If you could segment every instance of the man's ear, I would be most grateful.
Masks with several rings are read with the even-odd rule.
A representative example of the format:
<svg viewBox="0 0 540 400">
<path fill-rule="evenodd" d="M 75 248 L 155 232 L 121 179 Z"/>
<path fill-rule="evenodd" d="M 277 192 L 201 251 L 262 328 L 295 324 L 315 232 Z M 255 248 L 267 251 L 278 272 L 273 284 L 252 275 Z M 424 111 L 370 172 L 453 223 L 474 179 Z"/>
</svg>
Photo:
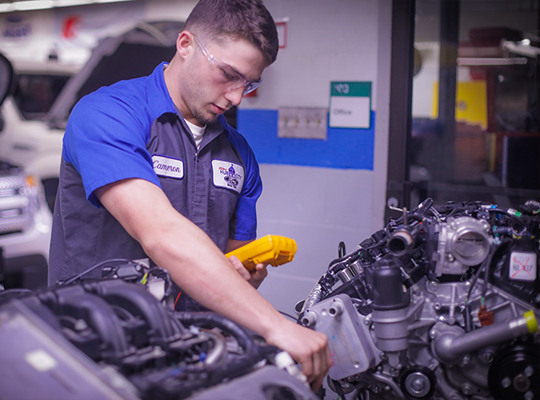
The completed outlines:
<svg viewBox="0 0 540 400">
<path fill-rule="evenodd" d="M 188 31 L 182 31 L 179 35 L 176 42 L 176 48 L 177 52 L 182 58 L 186 58 L 192 51 L 193 53 L 194 45 L 193 47 L 194 42 L 193 35 Z"/>
</svg>

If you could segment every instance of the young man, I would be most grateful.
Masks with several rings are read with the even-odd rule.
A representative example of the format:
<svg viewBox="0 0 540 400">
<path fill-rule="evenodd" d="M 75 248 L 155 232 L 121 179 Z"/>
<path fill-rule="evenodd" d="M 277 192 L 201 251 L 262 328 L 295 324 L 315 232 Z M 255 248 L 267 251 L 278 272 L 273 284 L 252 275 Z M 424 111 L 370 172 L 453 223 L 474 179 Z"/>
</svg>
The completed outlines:
<svg viewBox="0 0 540 400">
<path fill-rule="evenodd" d="M 266 267 L 260 264 L 251 275 L 236 259 L 229 261 L 223 254 L 256 238 L 255 204 L 262 190 L 257 163 L 245 139 L 225 122 L 223 112 L 240 103 L 243 94 L 258 86 L 264 69 L 276 59 L 278 46 L 276 29 L 272 18 L 259 0 L 201 0 L 193 10 L 177 40 L 177 51 L 170 64 L 160 64 L 150 76 L 120 83 L 99 90 L 81 100 L 71 114 L 65 134 L 59 191 L 55 208 L 51 247 L 49 283 L 68 278 L 102 261 L 117 258 L 136 259 L 148 257 L 156 264 L 168 270 L 173 280 L 182 290 L 183 308 L 190 309 L 193 305 L 190 301 L 219 313 L 260 334 L 270 343 L 287 351 L 302 365 L 303 371 L 315 388 L 319 387 L 331 364 L 326 337 L 286 319 L 255 291 L 266 275 Z"/>
</svg>

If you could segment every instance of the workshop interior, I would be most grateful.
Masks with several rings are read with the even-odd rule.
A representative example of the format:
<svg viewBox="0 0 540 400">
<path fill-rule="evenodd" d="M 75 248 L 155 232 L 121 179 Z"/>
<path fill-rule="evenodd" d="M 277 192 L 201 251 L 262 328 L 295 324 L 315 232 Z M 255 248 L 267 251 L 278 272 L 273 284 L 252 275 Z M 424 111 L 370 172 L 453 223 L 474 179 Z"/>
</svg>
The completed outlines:
<svg viewBox="0 0 540 400">
<path fill-rule="evenodd" d="M 176 40 L 196 0 L 19 0 L 0 3 L 0 400 L 60 399 L 319 400 L 540 400 L 540 79 L 540 0 L 262 0 L 276 22 L 280 46 L 277 61 L 264 71 L 262 84 L 224 116 L 248 141 L 258 159 L 264 190 L 257 206 L 259 239 L 235 253 L 247 267 L 262 261 L 271 265 L 259 292 L 289 319 L 327 336 L 333 362 L 322 388 L 314 393 L 292 357 L 241 326 L 213 312 L 175 312 L 169 273 L 149 260 L 114 259 L 83 267 L 84 272 L 47 287 L 48 256 L 64 132 L 71 109 L 83 96 L 118 81 L 144 76 L 174 55 Z"/>
</svg>

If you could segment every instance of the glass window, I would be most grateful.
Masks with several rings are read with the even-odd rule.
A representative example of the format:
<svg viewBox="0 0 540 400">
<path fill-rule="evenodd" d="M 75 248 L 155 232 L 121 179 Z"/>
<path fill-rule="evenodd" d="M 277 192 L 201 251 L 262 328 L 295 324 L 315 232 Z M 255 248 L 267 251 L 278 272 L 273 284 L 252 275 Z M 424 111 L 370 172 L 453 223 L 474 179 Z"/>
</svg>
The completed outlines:
<svg viewBox="0 0 540 400">
<path fill-rule="evenodd" d="M 17 86 L 13 96 L 21 112 L 25 119 L 40 119 L 48 112 L 54 101 L 70 77 L 66 75 L 42 74 L 19 74 L 17 78 Z"/>
<path fill-rule="evenodd" d="M 482 200 L 508 207 L 518 205 L 529 199 L 538 198 L 540 193 L 540 138 L 539 65 L 540 49 L 538 0 L 455 1 L 417 0 L 415 26 L 415 74 L 413 81 L 412 128 L 409 146 L 410 162 L 410 178 L 413 183 L 412 205 L 426 197 L 431 197 L 439 204 L 449 201 L 465 201 Z"/>
</svg>

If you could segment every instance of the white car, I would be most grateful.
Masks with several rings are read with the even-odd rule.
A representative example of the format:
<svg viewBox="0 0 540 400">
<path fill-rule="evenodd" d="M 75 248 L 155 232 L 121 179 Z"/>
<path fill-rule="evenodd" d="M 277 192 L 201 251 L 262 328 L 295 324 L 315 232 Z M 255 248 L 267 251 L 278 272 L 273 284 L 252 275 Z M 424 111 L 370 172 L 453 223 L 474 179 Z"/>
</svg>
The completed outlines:
<svg viewBox="0 0 540 400">
<path fill-rule="evenodd" d="M 43 187 L 39 178 L 2 160 L 0 164 L 0 247 L 1 251 L 0 262 L 0 284 L 6 288 L 23 288 L 32 289 L 47 285 L 48 258 L 52 221 L 52 215 L 45 199 Z M 4 101 L 13 81 L 13 70 L 8 60 L 0 54 L 0 105 Z M 9 124 L 8 119 L 0 118 L 0 136 L 7 131 Z"/>
<path fill-rule="evenodd" d="M 28 63 L 14 63 L 18 83 L 13 95 L 8 97 L 0 110 L 0 117 L 3 121 L 4 128 L 0 131 L 0 159 L 24 168 L 28 173 L 36 175 L 42 182 L 49 207 L 53 209 L 57 190 L 62 148 L 62 139 L 68 116 L 75 103 L 83 96 L 96 90 L 100 87 L 122 80 L 148 75 L 161 61 L 170 61 L 175 51 L 176 37 L 183 27 L 183 22 L 173 21 L 161 21 L 150 23 L 139 23 L 134 27 L 120 34 L 102 39 L 82 68 L 62 64 L 54 60 L 47 63 L 34 64 Z"/>
<path fill-rule="evenodd" d="M 23 167 L 25 171 L 38 177 L 47 190 L 47 201 L 52 209 L 58 183 L 62 146 L 63 129 L 50 129 L 44 121 L 25 119 L 14 99 L 11 95 L 6 100 L 1 109 L 1 117 L 4 121 L 3 128 L 0 132 L 0 159 L 14 165 Z"/>
</svg>

